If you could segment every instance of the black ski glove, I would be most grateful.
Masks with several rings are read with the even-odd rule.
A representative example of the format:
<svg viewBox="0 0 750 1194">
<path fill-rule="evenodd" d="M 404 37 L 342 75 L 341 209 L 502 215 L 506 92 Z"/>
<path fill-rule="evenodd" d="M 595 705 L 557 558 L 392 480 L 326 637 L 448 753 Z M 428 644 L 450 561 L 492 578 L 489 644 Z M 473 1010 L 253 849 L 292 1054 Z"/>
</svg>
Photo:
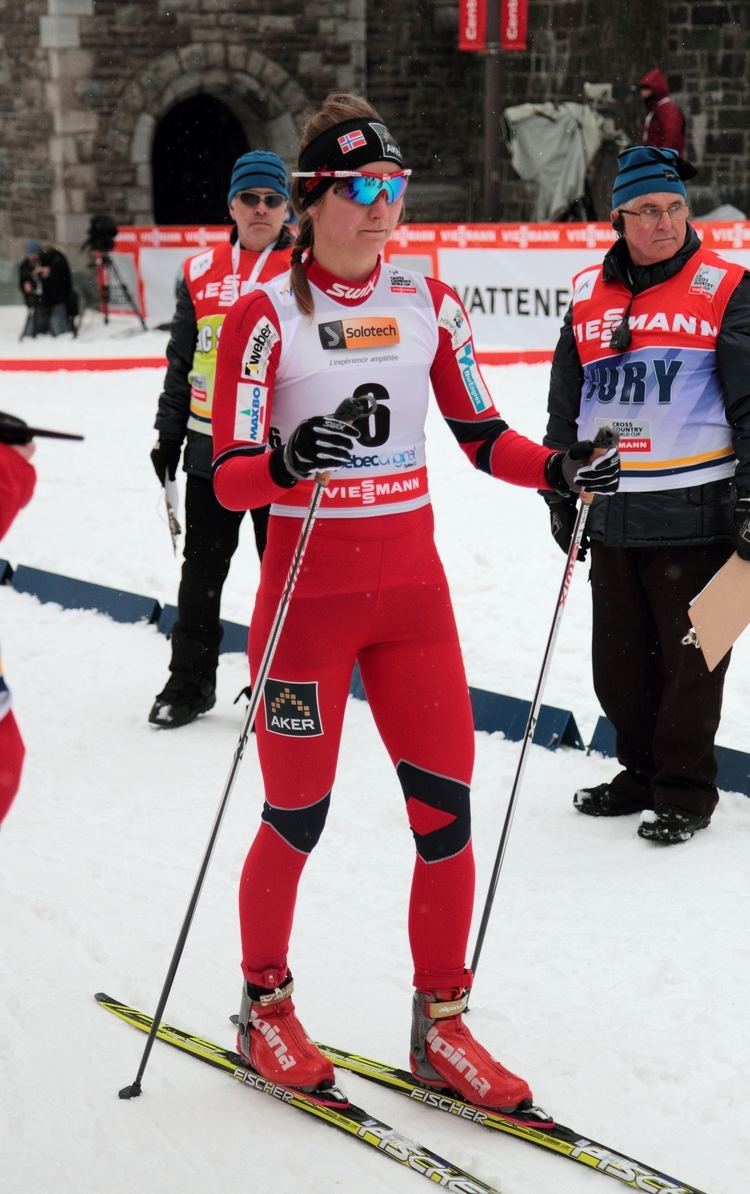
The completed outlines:
<svg viewBox="0 0 750 1194">
<path fill-rule="evenodd" d="M 319 415 L 305 420 L 292 432 L 284 448 L 275 449 L 271 465 L 271 472 L 277 482 L 288 486 L 298 479 L 306 479 L 318 472 L 326 472 L 346 464 L 353 454 L 356 442 L 360 439 L 360 433 L 355 427 L 332 416 Z"/>
<path fill-rule="evenodd" d="M 566 556 L 569 551 L 577 515 L 577 502 L 573 499 L 546 497 L 549 509 L 551 534 Z M 590 543 L 590 539 L 584 529 L 576 560 L 584 562 Z"/>
<path fill-rule="evenodd" d="M 150 453 L 150 458 L 157 476 L 163 487 L 168 474 L 170 480 L 175 480 L 181 453 L 181 443 L 175 440 L 165 439 L 160 438 Z"/>
<path fill-rule="evenodd" d="M 737 499 L 734 510 L 733 527 L 733 546 L 740 558 L 750 561 L 750 497 L 742 497 Z"/>
<path fill-rule="evenodd" d="M 595 446 L 591 440 L 576 441 L 566 452 L 560 451 L 549 457 L 545 466 L 545 475 L 549 486 L 562 496 L 577 495 L 582 490 L 607 496 L 616 492 L 619 486 L 621 467 L 619 452 L 616 446 L 608 449 L 605 453 L 594 460 L 590 459 Z"/>
</svg>

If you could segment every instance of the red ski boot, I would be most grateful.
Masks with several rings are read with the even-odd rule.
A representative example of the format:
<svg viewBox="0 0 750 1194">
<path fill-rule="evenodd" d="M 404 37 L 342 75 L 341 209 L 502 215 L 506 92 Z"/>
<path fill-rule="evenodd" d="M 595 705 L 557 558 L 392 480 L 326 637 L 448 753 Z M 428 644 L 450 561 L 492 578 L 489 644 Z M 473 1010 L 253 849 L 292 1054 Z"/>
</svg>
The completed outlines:
<svg viewBox="0 0 750 1194">
<path fill-rule="evenodd" d="M 412 1071 L 420 1082 L 434 1089 L 456 1092 L 460 1098 L 474 1105 L 510 1114 L 531 1105 L 531 1090 L 524 1080 L 506 1069 L 476 1041 L 464 1023 L 462 1015 L 468 1003 L 468 990 L 430 992 L 414 991 L 410 1062 Z"/>
<path fill-rule="evenodd" d="M 297 1017 L 291 997 L 293 986 L 292 976 L 288 973 L 282 984 L 275 987 L 256 986 L 247 981 L 244 985 L 238 1022 L 237 1050 L 254 1070 L 270 1081 L 315 1094 L 319 1087 L 333 1086 L 334 1070 L 332 1064 L 309 1038 Z M 271 983 L 278 973 L 269 971 L 267 976 Z"/>
</svg>

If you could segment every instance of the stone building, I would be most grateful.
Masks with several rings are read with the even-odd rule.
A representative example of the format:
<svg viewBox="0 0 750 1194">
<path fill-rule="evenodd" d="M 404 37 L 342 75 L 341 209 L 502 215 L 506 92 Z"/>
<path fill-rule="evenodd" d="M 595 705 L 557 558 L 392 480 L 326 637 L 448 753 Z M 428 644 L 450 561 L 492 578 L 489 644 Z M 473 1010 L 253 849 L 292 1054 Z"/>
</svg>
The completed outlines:
<svg viewBox="0 0 750 1194">
<path fill-rule="evenodd" d="M 297 127 L 308 109 L 331 89 L 360 89 L 376 104 L 397 134 L 416 173 L 408 196 L 410 220 L 479 219 L 485 143 L 483 57 L 455 50 L 458 0 L 145 0 L 0 0 L 0 280 L 8 285 L 25 235 L 55 241 L 76 259 L 92 214 L 108 213 L 119 223 L 206 223 L 223 218 L 226 181 L 233 158 L 249 146 L 271 147 L 291 162 Z M 693 193 L 704 212 L 722 201 L 750 213 L 750 120 L 747 106 L 750 71 L 750 0 L 727 3 L 639 0 L 616 6 L 608 0 L 529 0 L 529 51 L 500 55 L 500 105 L 494 124 L 498 147 L 496 215 L 502 219 L 529 218 L 532 186 L 514 176 L 503 139 L 502 107 L 528 100 L 581 100 L 584 82 L 612 82 L 618 124 L 633 137 L 642 117 L 640 99 L 627 88 L 656 64 L 670 77 L 673 94 L 689 115 L 690 152 L 701 168 L 700 185 Z M 596 164 L 597 215 L 604 219 L 614 149 Z"/>
</svg>

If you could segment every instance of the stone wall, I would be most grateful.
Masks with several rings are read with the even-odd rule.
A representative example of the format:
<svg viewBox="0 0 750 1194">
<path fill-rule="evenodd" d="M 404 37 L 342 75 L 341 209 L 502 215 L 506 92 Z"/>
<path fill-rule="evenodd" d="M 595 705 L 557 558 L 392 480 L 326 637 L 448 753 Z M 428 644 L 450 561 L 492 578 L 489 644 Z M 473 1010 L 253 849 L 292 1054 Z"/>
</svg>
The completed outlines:
<svg viewBox="0 0 750 1194">
<path fill-rule="evenodd" d="M 604 115 L 630 139 L 638 139 L 644 111 L 639 95 L 629 90 L 646 71 L 658 65 L 669 78 L 673 95 L 688 116 L 689 150 L 701 171 L 691 191 L 696 211 L 703 212 L 721 203 L 731 203 L 750 215 L 750 0 L 723 4 L 684 0 L 628 0 L 628 4 L 613 4 L 611 0 L 529 0 L 529 51 L 500 54 L 500 111 L 495 115 L 500 147 L 499 217 L 508 220 L 529 218 L 533 205 L 534 184 L 522 182 L 512 169 L 503 133 L 502 108 L 530 101 L 584 101 L 584 82 L 613 84 L 614 102 Z M 379 0 L 368 5 L 368 85 L 371 98 L 382 105 L 411 154 L 417 193 L 420 180 L 435 182 L 436 207 L 427 215 L 428 202 L 411 203 L 412 218 L 475 218 L 484 169 L 483 64 L 479 55 L 456 52 L 456 3 L 435 0 L 430 7 L 406 4 L 401 0 Z M 598 218 L 608 218 L 611 182 L 618 145 L 610 141 L 604 144 L 594 168 L 592 182 Z M 464 210 L 459 214 L 458 180 L 464 180 Z M 452 186 L 442 197 L 436 184 L 439 177 Z"/>
<path fill-rule="evenodd" d="M 291 161 L 297 129 L 305 112 L 332 88 L 364 90 L 395 130 L 415 171 L 407 212 L 412 220 L 479 219 L 484 153 L 484 59 L 456 50 L 457 0 L 264 0 L 0 0 L 0 116 L 4 129 L 0 154 L 0 258 L 17 260 L 23 237 L 33 234 L 75 251 L 83 240 L 91 213 L 107 211 L 120 223 L 152 220 L 151 147 L 157 123 L 174 102 L 203 91 L 219 98 L 234 112 L 254 142 L 263 141 Z M 698 211 L 729 202 L 750 214 L 750 120 L 746 109 L 750 76 L 750 0 L 723 4 L 684 0 L 633 0 L 617 6 L 609 0 L 530 0 L 528 52 L 500 55 L 500 103 L 492 119 L 499 145 L 499 217 L 512 220 L 530 217 L 534 187 L 514 175 L 503 135 L 502 108 L 529 100 L 582 100 L 584 82 L 613 83 L 612 120 L 635 138 L 643 115 L 639 97 L 627 89 L 648 69 L 658 64 L 671 80 L 674 96 L 688 113 L 690 152 L 702 170 L 692 194 Z M 606 144 L 593 171 L 597 215 L 605 218 L 616 145 Z"/>
</svg>

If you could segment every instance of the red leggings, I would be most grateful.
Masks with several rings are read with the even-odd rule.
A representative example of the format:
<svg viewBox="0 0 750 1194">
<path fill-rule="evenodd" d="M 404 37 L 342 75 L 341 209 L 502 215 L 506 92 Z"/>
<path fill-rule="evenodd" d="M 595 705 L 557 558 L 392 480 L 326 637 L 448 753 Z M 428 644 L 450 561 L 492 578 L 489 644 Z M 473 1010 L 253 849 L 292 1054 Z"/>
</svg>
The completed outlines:
<svg viewBox="0 0 750 1194">
<path fill-rule="evenodd" d="M 255 724 L 266 799 L 263 820 L 244 864 L 239 896 L 244 974 L 250 981 L 266 986 L 269 973 L 285 975 L 298 883 L 309 854 L 321 834 L 333 783 L 353 665 L 357 661 L 376 725 L 401 781 L 417 850 L 410 898 L 409 933 L 417 987 L 425 989 L 466 985 L 466 950 L 474 896 L 474 865 L 470 834 L 469 791 L 474 755 L 474 730 L 468 691 L 446 579 L 434 545 L 430 507 L 409 514 L 365 519 L 319 520 L 314 526 Z M 295 519 L 272 517 L 250 634 L 250 666 L 253 681 L 273 620 L 301 525 Z"/>
</svg>

